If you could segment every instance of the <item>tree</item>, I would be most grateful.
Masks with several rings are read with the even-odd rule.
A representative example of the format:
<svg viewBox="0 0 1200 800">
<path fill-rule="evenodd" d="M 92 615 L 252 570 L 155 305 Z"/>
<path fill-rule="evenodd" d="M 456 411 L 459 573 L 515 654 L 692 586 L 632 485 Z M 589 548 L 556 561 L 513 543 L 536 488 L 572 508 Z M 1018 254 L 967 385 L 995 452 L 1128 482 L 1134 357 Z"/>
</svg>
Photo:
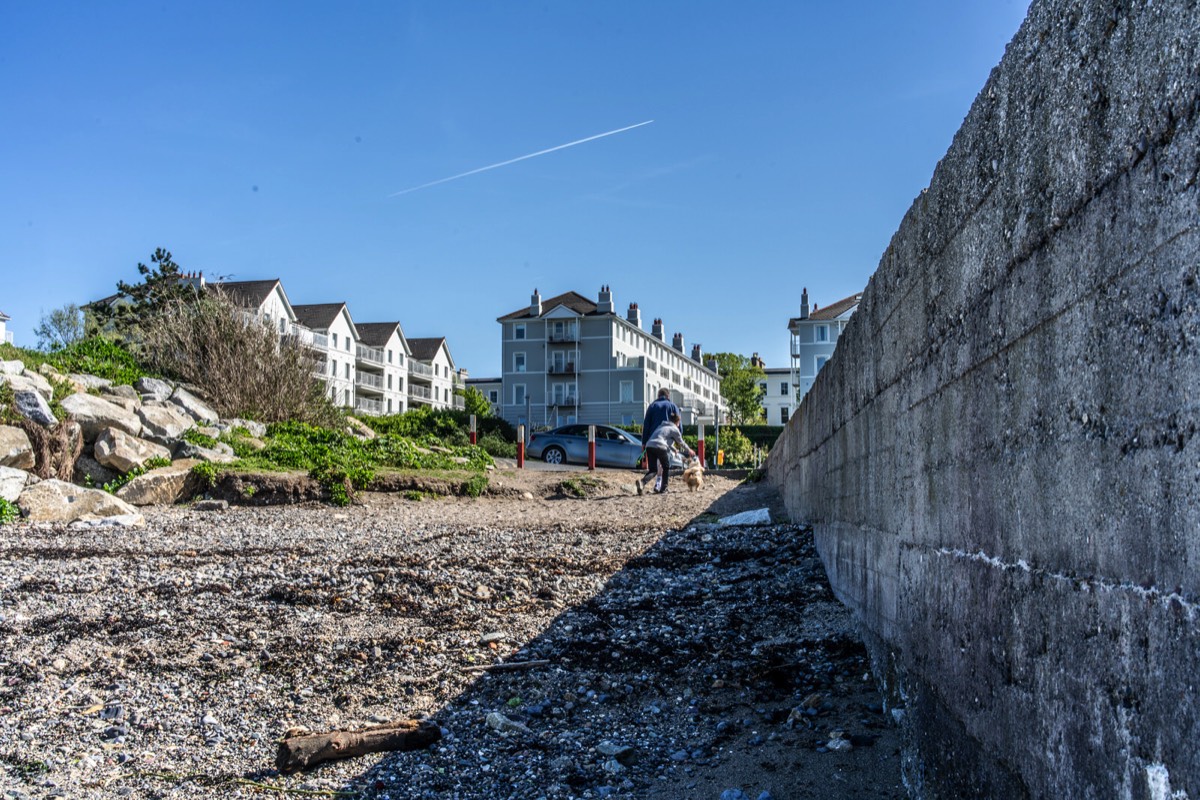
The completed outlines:
<svg viewBox="0 0 1200 800">
<path fill-rule="evenodd" d="M 35 330 L 38 340 L 38 349 L 54 351 L 60 350 L 85 338 L 86 334 L 84 314 L 76 304 L 69 304 L 43 315 L 39 324 Z"/>
<path fill-rule="evenodd" d="M 480 420 L 491 417 L 493 413 L 491 404 L 483 393 L 477 387 L 471 386 L 456 390 L 456 393 L 464 398 L 464 409 L 469 414 L 474 414 Z"/>
<path fill-rule="evenodd" d="M 729 421 L 734 424 L 756 424 L 764 421 L 764 413 L 761 403 L 763 392 L 760 384 L 765 378 L 765 373 L 761 367 L 751 364 L 748 357 L 732 353 L 716 353 L 709 357 L 717 361 L 719 374 L 721 378 L 720 393 L 729 411 Z"/>
<path fill-rule="evenodd" d="M 191 283 L 183 278 L 179 265 L 174 262 L 170 252 L 158 247 L 151 256 L 151 267 L 139 262 L 136 267 L 145 280 L 133 285 L 120 280 L 117 284 L 117 293 L 111 302 L 90 306 L 97 329 L 110 330 L 120 336 L 130 338 L 142 323 L 175 300 L 191 299 L 196 296 L 197 290 Z"/>
</svg>

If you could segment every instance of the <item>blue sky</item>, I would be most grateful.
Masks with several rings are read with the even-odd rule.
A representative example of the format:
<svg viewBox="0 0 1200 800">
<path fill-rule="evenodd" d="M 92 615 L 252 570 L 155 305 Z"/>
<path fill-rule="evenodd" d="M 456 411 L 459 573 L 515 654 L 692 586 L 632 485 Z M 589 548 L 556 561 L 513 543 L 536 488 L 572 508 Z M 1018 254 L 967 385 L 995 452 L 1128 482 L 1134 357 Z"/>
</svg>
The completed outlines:
<svg viewBox="0 0 1200 800">
<path fill-rule="evenodd" d="M 611 285 L 619 309 L 638 301 L 646 326 L 654 316 L 707 351 L 759 352 L 771 367 L 788 365 L 787 319 L 797 314 L 802 286 L 822 306 L 863 288 L 901 218 L 923 187 L 1027 10 L 1027 0 L 826 3 L 636 2 L 34 3 L 0 0 L 0 303 L 19 344 L 31 345 L 43 312 L 107 295 L 160 245 L 186 269 L 243 280 L 280 277 L 294 304 L 346 300 L 357 322 L 400 320 L 408 336 L 447 336 L 458 365 L 479 377 L 499 374 L 499 316 L 525 305 L 534 286 L 547 296 L 573 289 L 594 298 L 601 284 Z M 647 120 L 652 124 L 400 196 L 401 190 Z"/>
</svg>

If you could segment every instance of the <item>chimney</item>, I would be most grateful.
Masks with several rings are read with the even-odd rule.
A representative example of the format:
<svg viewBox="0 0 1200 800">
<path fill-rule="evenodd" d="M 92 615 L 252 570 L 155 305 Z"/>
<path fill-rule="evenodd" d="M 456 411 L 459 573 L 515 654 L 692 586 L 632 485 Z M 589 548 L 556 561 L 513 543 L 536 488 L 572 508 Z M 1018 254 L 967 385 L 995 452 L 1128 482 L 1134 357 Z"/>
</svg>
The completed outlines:
<svg viewBox="0 0 1200 800">
<path fill-rule="evenodd" d="M 718 364 L 717 360 L 713 359 L 709 359 L 704 365 L 712 372 L 716 373 L 718 369 Z"/>
<path fill-rule="evenodd" d="M 698 363 L 703 363 L 701 345 L 698 343 L 693 345 L 692 350 L 691 359 Z"/>
<path fill-rule="evenodd" d="M 542 301 L 541 296 L 537 289 L 535 288 L 531 297 L 529 312 L 533 316 L 541 316 L 542 312 Z"/>
<path fill-rule="evenodd" d="M 684 352 L 684 338 L 682 334 L 677 332 L 673 336 L 673 348 L 682 353 Z"/>
<path fill-rule="evenodd" d="M 751 367 L 757 367 L 765 369 L 765 363 L 759 356 L 757 352 L 754 352 L 751 357 L 750 362 Z"/>
<path fill-rule="evenodd" d="M 626 320 L 641 330 L 641 319 L 640 310 L 637 303 L 630 303 L 627 313 Z"/>
<path fill-rule="evenodd" d="M 807 319 L 810 313 L 809 306 L 809 299 L 806 286 L 802 291 L 801 304 L 800 319 Z"/>
<path fill-rule="evenodd" d="M 651 335 L 661 341 L 664 340 L 664 326 L 661 318 L 655 318 L 653 321 Z"/>
<path fill-rule="evenodd" d="M 609 285 L 605 285 L 601 287 L 598 300 L 598 312 L 602 314 L 614 314 L 615 310 L 611 291 Z"/>
</svg>

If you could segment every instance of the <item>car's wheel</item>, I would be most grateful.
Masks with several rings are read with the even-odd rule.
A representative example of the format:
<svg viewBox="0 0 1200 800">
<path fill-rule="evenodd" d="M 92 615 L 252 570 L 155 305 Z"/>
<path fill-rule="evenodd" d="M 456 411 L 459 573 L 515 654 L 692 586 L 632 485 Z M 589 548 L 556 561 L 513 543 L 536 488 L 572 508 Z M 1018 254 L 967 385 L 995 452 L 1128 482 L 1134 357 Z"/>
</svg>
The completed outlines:
<svg viewBox="0 0 1200 800">
<path fill-rule="evenodd" d="M 543 461 L 550 464 L 563 464 L 566 460 L 566 455 L 564 449 L 554 446 L 547 448 L 543 454 Z"/>
</svg>

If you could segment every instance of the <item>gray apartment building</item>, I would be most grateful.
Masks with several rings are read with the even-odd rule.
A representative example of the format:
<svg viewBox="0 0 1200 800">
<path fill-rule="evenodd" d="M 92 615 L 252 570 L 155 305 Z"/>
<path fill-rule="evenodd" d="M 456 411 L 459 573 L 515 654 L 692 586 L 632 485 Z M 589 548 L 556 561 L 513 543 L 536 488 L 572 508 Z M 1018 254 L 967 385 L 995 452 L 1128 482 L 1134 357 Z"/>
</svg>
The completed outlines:
<svg viewBox="0 0 1200 800">
<path fill-rule="evenodd" d="M 646 406 L 656 397 L 659 389 L 666 387 L 681 411 L 685 425 L 723 413 L 719 395 L 720 380 L 713 362 L 704 362 L 699 344 L 686 351 L 682 333 L 675 333 L 670 344 L 665 341 L 665 327 L 661 319 L 655 319 L 649 332 L 643 330 L 640 308 L 632 302 L 624 316 L 617 315 L 610 287 L 603 286 L 596 301 L 572 291 L 543 300 L 535 288 L 528 306 L 497 318 L 502 327 L 502 372 L 500 392 L 502 415 L 510 424 L 529 424 L 531 428 L 550 427 L 578 422 L 588 424 L 641 424 Z"/>
<path fill-rule="evenodd" d="M 812 386 L 817 374 L 833 354 L 839 337 L 859 304 L 862 294 L 858 293 L 821 308 L 814 303 L 810 311 L 808 291 L 804 288 L 802 294 L 800 316 L 789 320 L 792 383 L 796 388 L 796 407 Z"/>
</svg>

